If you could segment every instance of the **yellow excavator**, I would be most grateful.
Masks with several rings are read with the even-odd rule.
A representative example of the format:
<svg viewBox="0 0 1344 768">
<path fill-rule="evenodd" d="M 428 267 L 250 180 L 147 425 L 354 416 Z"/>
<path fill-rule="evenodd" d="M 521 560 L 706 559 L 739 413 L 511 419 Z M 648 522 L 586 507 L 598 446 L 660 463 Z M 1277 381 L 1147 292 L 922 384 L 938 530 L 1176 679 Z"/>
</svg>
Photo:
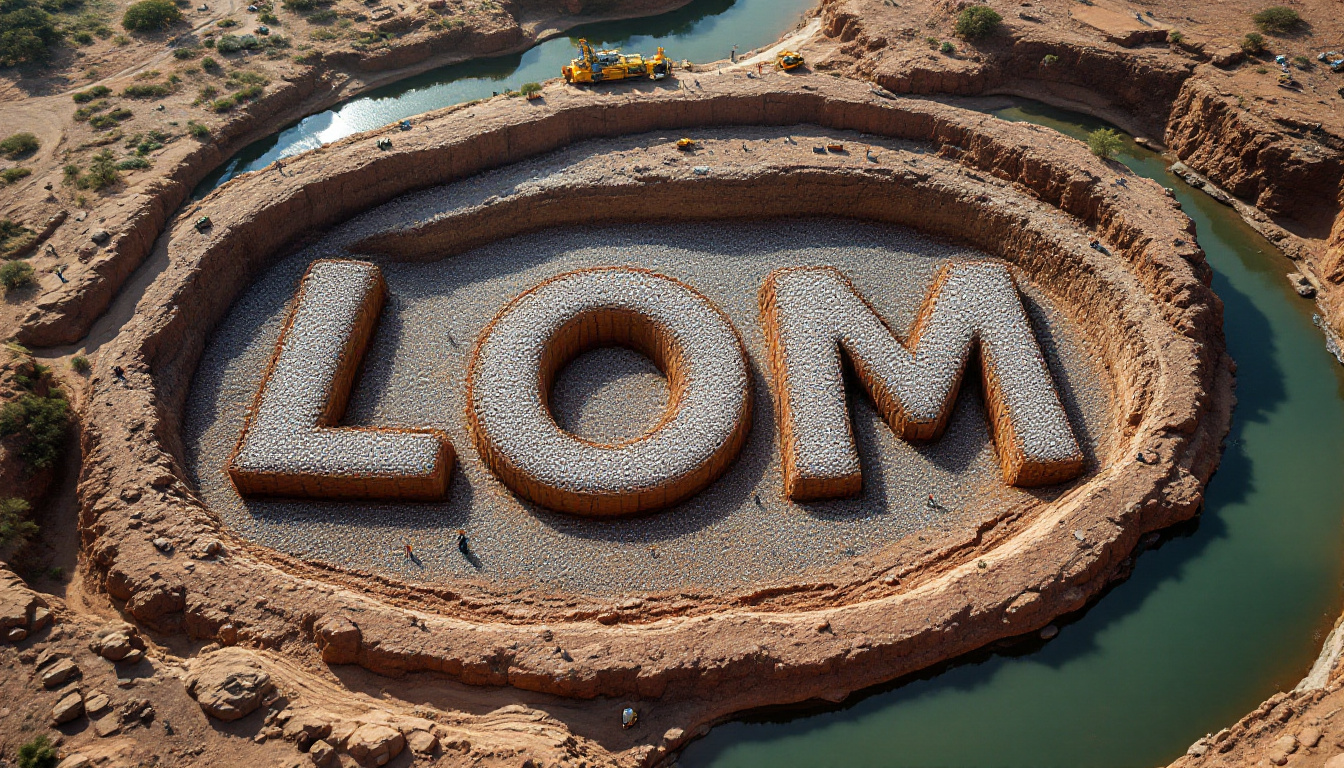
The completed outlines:
<svg viewBox="0 0 1344 768">
<path fill-rule="evenodd" d="M 779 69 L 787 71 L 795 69 L 801 66 L 805 63 L 803 57 L 799 54 L 790 50 L 779 51 L 777 55 L 776 65 Z"/>
<path fill-rule="evenodd" d="M 595 51 L 586 39 L 579 39 L 578 44 L 582 56 L 572 60 L 570 64 L 562 68 L 562 73 L 568 83 L 591 83 L 611 81 L 643 76 L 656 80 L 664 79 L 671 71 L 674 62 L 666 56 L 663 47 L 658 47 L 656 55 L 647 59 L 640 54 L 625 55 L 616 50 Z"/>
</svg>

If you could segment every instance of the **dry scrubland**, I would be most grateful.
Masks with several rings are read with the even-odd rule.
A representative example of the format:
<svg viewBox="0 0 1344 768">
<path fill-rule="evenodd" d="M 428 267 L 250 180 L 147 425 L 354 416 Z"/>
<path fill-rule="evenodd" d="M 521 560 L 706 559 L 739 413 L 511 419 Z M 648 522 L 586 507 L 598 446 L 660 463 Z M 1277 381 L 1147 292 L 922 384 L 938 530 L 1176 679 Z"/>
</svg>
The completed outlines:
<svg viewBox="0 0 1344 768">
<path fill-rule="evenodd" d="M 1211 194 L 1231 204 L 1298 262 L 1330 325 L 1340 328 L 1344 219 L 1340 217 L 1343 80 L 1315 55 L 1344 47 L 1337 6 L 1317 0 L 1257 23 L 1258 4 L 992 3 L 1000 23 L 960 2 L 822 1 L 819 34 L 801 45 L 812 71 L 748 81 L 743 70 L 686 75 L 684 91 L 619 85 L 611 97 L 548 86 L 540 103 L 504 98 L 435 116 L 384 154 L 371 150 L 376 131 L 235 182 L 173 220 L 192 185 L 246 141 L 338 98 L 432 64 L 519 49 L 541 32 L 614 9 L 586 2 L 361 6 L 347 1 L 309 7 L 212 5 L 157 33 L 122 30 L 123 4 L 53 8 L 66 37 L 48 61 L 0 69 L 0 124 L 17 134 L 0 169 L 7 294 L 0 327 L 39 352 L 11 349 L 0 421 L 10 493 L 0 525 L 35 517 L 45 529 L 14 561 L 29 583 L 7 577 L 0 589 L 4 628 L 5 756 L 41 731 L 101 764 L 378 761 L 404 751 L 455 764 L 648 764 L 663 760 L 708 722 L 748 707 L 812 697 L 829 698 L 1046 623 L 1126 572 L 1142 533 L 1194 514 L 1228 417 L 1230 380 L 1206 268 L 1181 216 L 1159 191 L 1052 135 L 893 95 L 1023 94 L 1097 113 L 1168 149 Z M 1060 502 L 1013 509 L 979 526 L 911 529 L 896 549 L 828 550 L 786 590 L 596 595 L 579 579 L 540 591 L 519 580 L 494 593 L 445 541 L 420 574 L 404 559 L 341 561 L 355 546 L 316 553 L 258 526 L 259 547 L 218 524 L 195 494 L 244 521 L 205 475 L 186 471 L 195 433 L 213 422 L 188 392 L 198 356 L 226 382 L 227 329 L 206 349 L 207 333 L 239 295 L 270 308 L 249 344 L 271 332 L 294 284 L 246 293 L 290 244 L 384 202 L 382 234 L 364 216 L 332 234 L 338 248 L 417 262 L 467 252 L 502 235 L 589 222 L 558 202 L 576 193 L 609 201 L 631 221 L 674 210 L 682 217 L 855 214 L 957 238 L 1016 264 L 1091 341 L 1090 353 L 1109 364 L 1111 449 L 1103 427 L 1079 436 L 1113 477 L 1088 476 Z M 1334 752 L 1335 670 L 1329 657 L 1311 689 L 1273 699 L 1243 722 L 1191 749 L 1191 764 L 1320 764 Z M 738 128 L 685 158 L 668 141 L 709 124 L 800 123 L 821 123 L 817 141 L 844 140 L 851 154 L 813 156 L 802 128 L 796 145 Z M 512 164 L 526 174 L 535 156 L 588 136 L 610 142 L 586 172 L 523 185 L 473 173 Z M 588 372 L 632 371 L 616 383 L 656 410 L 665 390 L 639 361 L 599 359 Z M 601 432 L 613 421 L 561 376 L 562 419 Z M 650 575 L 647 543 L 633 535 L 611 550 L 628 550 L 630 584 Z M 82 455 L 57 464 L 67 410 L 78 414 Z M 876 161 L 856 152 L 849 130 L 888 135 Z M 627 702 L 645 713 L 640 729 L 620 731 L 611 706 Z M 526 572 L 525 547 L 499 539 L 502 566 Z M 242 365 L 228 397 L 248 398 L 256 369 Z M 452 181 L 439 204 L 401 194 Z M 756 441 L 771 418 L 767 398 L 757 397 Z M 563 570 L 592 568 L 593 559 L 562 552 Z M 381 421 L 380 396 L 372 389 L 361 416 Z M 159 242 L 152 269 L 117 293 Z M 202 212 L 217 222 L 206 238 L 188 226 Z M 467 465 L 458 490 L 490 482 Z M 677 3 L 646 2 L 616 9 L 634 14 Z M 1028 548 L 1012 559 L 997 554 L 1009 541 Z M 663 130 L 633 145 L 612 137 Z M 419 204 L 439 205 L 436 220 L 415 215 Z M 1037 573 L 1027 563 L 1073 563 Z M 390 695 L 385 675 L 405 675 Z"/>
</svg>

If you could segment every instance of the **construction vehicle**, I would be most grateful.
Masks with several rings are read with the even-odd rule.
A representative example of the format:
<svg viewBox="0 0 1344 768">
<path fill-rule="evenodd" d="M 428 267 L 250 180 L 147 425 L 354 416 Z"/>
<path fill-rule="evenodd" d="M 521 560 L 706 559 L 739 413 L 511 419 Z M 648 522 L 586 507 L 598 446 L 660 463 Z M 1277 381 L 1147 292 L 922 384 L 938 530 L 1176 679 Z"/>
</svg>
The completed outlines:
<svg viewBox="0 0 1344 768">
<path fill-rule="evenodd" d="M 586 39 L 579 39 L 578 46 L 582 55 L 562 68 L 562 73 L 568 83 L 574 84 L 591 83 L 621 80 L 634 77 L 646 76 L 654 80 L 661 80 L 671 72 L 674 63 L 666 56 L 663 48 L 659 47 L 655 55 L 647 59 L 641 54 L 624 55 L 618 50 L 595 51 Z"/>
<path fill-rule="evenodd" d="M 787 71 L 795 69 L 801 66 L 805 63 L 803 57 L 799 54 L 790 50 L 782 50 L 777 55 L 776 65 L 779 69 Z"/>
<path fill-rule="evenodd" d="M 693 139 L 687 138 L 682 138 L 678 140 L 676 145 L 679 150 L 684 151 L 692 151 L 697 148 L 697 144 Z"/>
</svg>

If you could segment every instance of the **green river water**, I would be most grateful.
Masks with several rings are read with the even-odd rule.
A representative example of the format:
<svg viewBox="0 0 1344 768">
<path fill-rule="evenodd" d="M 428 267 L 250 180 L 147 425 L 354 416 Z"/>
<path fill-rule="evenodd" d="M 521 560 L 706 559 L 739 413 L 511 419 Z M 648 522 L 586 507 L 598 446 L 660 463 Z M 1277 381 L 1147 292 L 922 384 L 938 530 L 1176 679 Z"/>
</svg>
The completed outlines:
<svg viewBox="0 0 1344 768">
<path fill-rule="evenodd" d="M 1312 322 L 1312 303 L 1297 298 L 1282 277 L 1292 265 L 1233 212 L 1172 176 L 1161 157 L 1128 141 L 1121 159 L 1134 172 L 1172 188 L 1198 227 L 1198 239 L 1215 271 L 1213 287 L 1224 302 L 1228 345 L 1238 365 L 1236 412 L 1220 468 L 1208 487 L 1204 513 L 1139 558 L 1131 578 L 1112 589 L 1087 610 L 1062 624 L 1058 637 L 1005 655 L 984 653 L 857 697 L 850 704 L 824 711 L 764 714 L 720 726 L 683 752 L 684 768 L 773 768 L 830 766 L 900 768 L 1123 768 L 1162 765 L 1177 757 L 1198 737 L 1230 725 L 1274 692 L 1293 687 L 1306 672 L 1341 605 L 1344 531 L 1344 375 Z M 1035 122 L 1078 138 L 1105 123 L 1025 101 L 994 113 L 1003 119 Z"/>
<path fill-rule="evenodd" d="M 1171 176 L 1160 156 L 1127 142 L 1121 160 L 1135 172 L 1175 189 L 1215 270 L 1214 288 L 1225 303 L 1225 326 L 1230 348 L 1239 365 L 1235 419 L 1220 469 L 1209 485 L 1205 512 L 1139 558 L 1133 574 L 1081 614 L 1062 622 L 1060 636 L 1000 653 L 987 652 L 863 694 L 841 707 L 759 714 L 717 727 L 686 750 L 679 761 L 686 768 L 806 767 L 959 768 L 1115 768 L 1166 764 L 1202 734 L 1227 726 L 1276 690 L 1291 688 L 1305 674 L 1344 598 L 1344 481 L 1344 371 L 1328 353 L 1311 319 L 1312 304 L 1296 297 L 1282 277 L 1292 265 L 1229 210 Z M 243 150 L 200 186 L 202 194 L 232 176 L 347 135 L 556 75 L 572 54 L 572 38 L 586 36 L 597 45 L 649 52 L 663 44 L 673 57 L 705 62 L 771 43 L 793 26 L 814 0 L 696 0 L 677 12 L 645 19 L 589 25 L 521 54 L 445 67 L 378 89 L 303 120 Z M 1003 119 L 1032 121 L 1078 138 L 1102 124 L 1084 116 L 1024 102 L 995 113 Z"/>
</svg>

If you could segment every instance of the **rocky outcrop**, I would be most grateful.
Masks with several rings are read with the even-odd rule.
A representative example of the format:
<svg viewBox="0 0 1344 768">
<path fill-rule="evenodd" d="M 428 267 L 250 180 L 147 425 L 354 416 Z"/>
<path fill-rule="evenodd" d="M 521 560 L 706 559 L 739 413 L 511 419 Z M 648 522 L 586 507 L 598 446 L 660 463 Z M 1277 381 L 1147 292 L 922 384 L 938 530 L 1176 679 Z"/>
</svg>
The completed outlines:
<svg viewBox="0 0 1344 768">
<path fill-rule="evenodd" d="M 237 720 L 250 714 L 260 706 L 263 700 L 274 688 L 270 675 L 254 655 L 240 649 L 226 648 L 199 659 L 186 682 L 187 692 L 194 697 L 206 714 L 224 721 Z"/>
<path fill-rule="evenodd" d="M 1319 141 L 1308 125 L 1298 129 L 1271 123 L 1240 107 L 1236 97 L 1219 91 L 1213 84 L 1197 79 L 1186 81 L 1173 105 L 1165 141 L 1183 162 L 1212 180 L 1222 188 L 1270 214 L 1296 220 L 1325 231 L 1338 213 L 1344 175 L 1344 152 Z"/>
<path fill-rule="evenodd" d="M 0 565 L 0 639 L 12 642 L 20 642 L 49 625 L 52 619 L 52 614 L 45 599 L 29 588 L 20 578 L 4 567 Z"/>
</svg>

